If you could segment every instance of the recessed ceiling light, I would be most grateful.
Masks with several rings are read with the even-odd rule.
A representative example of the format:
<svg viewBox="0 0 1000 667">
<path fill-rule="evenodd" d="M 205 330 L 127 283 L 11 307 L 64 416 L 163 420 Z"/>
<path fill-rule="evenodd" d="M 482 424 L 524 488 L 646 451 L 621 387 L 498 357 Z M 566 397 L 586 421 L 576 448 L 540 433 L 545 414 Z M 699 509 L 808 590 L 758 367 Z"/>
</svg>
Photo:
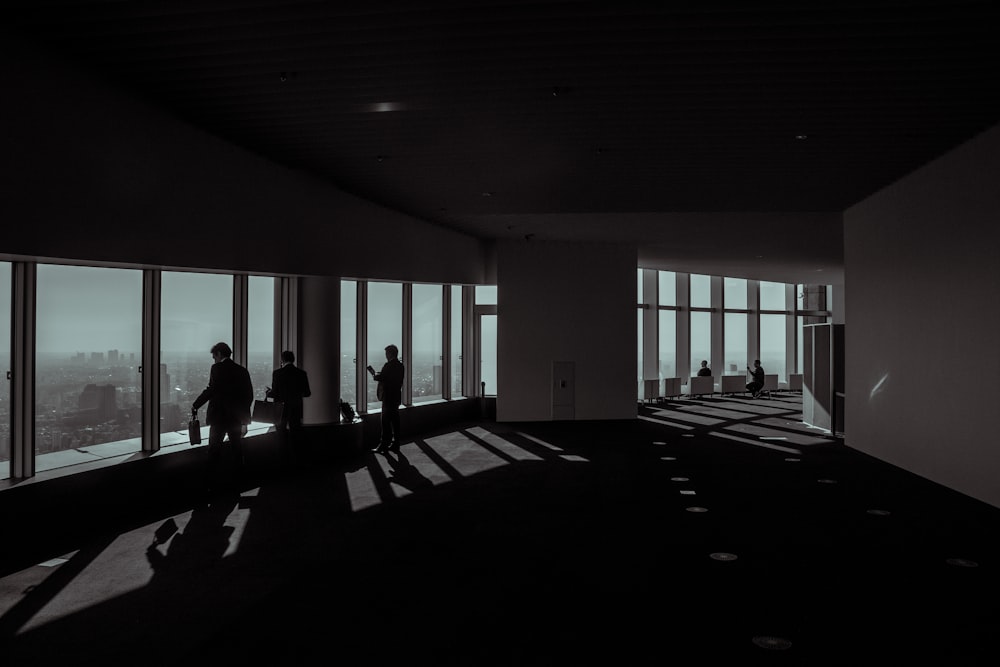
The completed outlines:
<svg viewBox="0 0 1000 667">
<path fill-rule="evenodd" d="M 481 193 L 483 197 L 491 197 L 493 194 L 493 192 L 489 191 L 485 191 Z"/>
<path fill-rule="evenodd" d="M 403 110 L 404 106 L 402 104 L 394 102 L 379 102 L 368 105 L 367 111 L 377 113 L 390 112 Z"/>
<path fill-rule="evenodd" d="M 798 140 L 804 140 L 808 138 L 808 135 L 803 134 L 799 134 L 794 137 Z"/>
</svg>

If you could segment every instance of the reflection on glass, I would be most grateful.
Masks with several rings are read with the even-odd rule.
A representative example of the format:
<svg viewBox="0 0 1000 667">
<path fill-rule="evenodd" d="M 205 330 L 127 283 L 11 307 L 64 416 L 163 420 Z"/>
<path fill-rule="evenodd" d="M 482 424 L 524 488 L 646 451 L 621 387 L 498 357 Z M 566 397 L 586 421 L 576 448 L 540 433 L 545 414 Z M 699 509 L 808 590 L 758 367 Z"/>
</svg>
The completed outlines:
<svg viewBox="0 0 1000 667">
<path fill-rule="evenodd" d="M 723 369 L 713 369 L 716 375 L 738 375 L 746 372 L 746 366 L 752 366 L 752 360 L 748 358 L 747 323 L 747 315 L 743 313 L 724 313 L 724 355 L 725 363 Z"/>
<path fill-rule="evenodd" d="M 414 404 L 441 399 L 443 395 L 442 384 L 443 362 L 443 287 L 439 285 L 412 284 L 412 358 L 409 365 L 409 376 Z"/>
<path fill-rule="evenodd" d="M 475 286 L 475 305 L 497 305 L 498 301 L 498 297 L 497 286 Z"/>
<path fill-rule="evenodd" d="M 676 311 L 659 311 L 659 339 L 658 343 L 659 363 L 659 379 L 676 377 Z"/>
<path fill-rule="evenodd" d="M 764 281 L 760 281 L 759 288 L 760 310 L 786 310 L 785 297 L 785 284 Z"/>
<path fill-rule="evenodd" d="M 163 272 L 161 278 L 161 362 L 159 371 L 160 395 L 160 433 L 187 433 L 187 424 L 194 399 L 207 387 L 212 363 L 211 348 L 216 342 L 224 342 L 233 347 L 233 277 L 229 275 L 176 272 Z M 161 445 L 167 445 L 177 440 L 161 436 Z M 205 424 L 205 411 L 201 410 L 201 422 Z"/>
<path fill-rule="evenodd" d="M 340 337 L 341 343 L 340 370 L 341 374 L 340 387 L 340 400 L 348 403 L 357 409 L 357 342 L 357 281 L 343 280 L 341 284 L 341 322 Z"/>
<path fill-rule="evenodd" d="M 390 283 L 370 282 L 368 286 L 368 309 L 367 316 L 368 338 L 366 342 L 367 362 L 378 372 L 386 362 L 385 347 L 390 344 L 395 344 L 399 349 L 400 359 L 406 367 L 405 371 L 408 376 L 412 370 L 410 360 L 403 358 L 402 323 L 402 283 Z M 369 411 L 381 408 L 377 396 L 377 384 L 368 378 L 366 394 L 366 402 Z"/>
<path fill-rule="evenodd" d="M 496 396 L 498 392 L 497 377 L 497 315 L 481 315 L 481 338 L 480 342 L 481 358 L 481 371 L 480 375 L 481 383 L 485 383 L 484 396 Z"/>
<path fill-rule="evenodd" d="M 704 312 L 690 312 L 690 338 L 691 360 L 690 367 L 692 375 L 696 373 L 702 360 L 707 360 L 715 376 L 722 374 L 714 368 L 711 356 L 711 314 Z"/>
<path fill-rule="evenodd" d="M 45 470 L 141 450 L 142 393 L 138 368 L 141 362 L 142 272 L 137 270 L 48 265 L 37 265 L 35 427 L 36 470 Z"/>
<path fill-rule="evenodd" d="M 659 305 L 664 306 L 676 306 L 676 273 L 671 271 L 658 271 L 658 293 Z"/>
<path fill-rule="evenodd" d="M 747 279 L 725 277 L 723 280 L 723 298 L 724 308 L 729 309 L 747 309 Z"/>
<path fill-rule="evenodd" d="M 710 276 L 697 274 L 690 274 L 690 306 L 697 308 L 707 308 L 712 306 L 711 301 L 711 280 Z"/>
<path fill-rule="evenodd" d="M 0 262 L 0 372 L 13 370 L 11 366 L 10 351 L 11 340 L 10 336 L 11 326 L 11 264 L 7 262 Z M 10 383 L 3 380 L 0 384 L 0 479 L 9 478 L 10 474 L 9 470 L 11 426 Z"/>
<path fill-rule="evenodd" d="M 462 285 L 451 285 L 451 328 L 450 337 L 451 357 L 450 362 L 451 382 L 451 398 L 458 398 L 463 396 L 462 377 L 462 347 L 463 343 L 462 314 Z"/>
<path fill-rule="evenodd" d="M 786 354 L 786 315 L 766 314 L 760 316 L 760 359 L 767 374 L 777 374 L 779 382 L 787 381 Z"/>
<path fill-rule="evenodd" d="M 275 277 L 250 276 L 248 282 L 248 299 L 247 366 L 253 386 L 255 399 L 264 399 L 266 389 L 271 383 L 271 375 L 276 365 L 274 357 L 274 305 Z"/>
</svg>

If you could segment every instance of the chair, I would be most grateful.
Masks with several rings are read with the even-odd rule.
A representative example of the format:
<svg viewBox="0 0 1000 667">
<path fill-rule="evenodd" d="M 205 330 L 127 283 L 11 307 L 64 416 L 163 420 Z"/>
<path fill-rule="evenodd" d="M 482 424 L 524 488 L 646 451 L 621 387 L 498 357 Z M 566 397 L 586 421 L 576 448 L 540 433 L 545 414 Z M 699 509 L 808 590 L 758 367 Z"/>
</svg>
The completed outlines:
<svg viewBox="0 0 1000 667">
<path fill-rule="evenodd" d="M 681 377 L 664 378 L 663 397 L 670 398 L 680 396 L 682 393 Z"/>
<path fill-rule="evenodd" d="M 763 387 L 760 392 L 762 394 L 766 393 L 769 398 L 771 397 L 771 392 L 775 392 L 778 391 L 778 374 L 765 374 Z"/>
<path fill-rule="evenodd" d="M 659 387 L 660 383 L 659 380 L 653 379 L 647 379 L 643 381 L 643 399 L 647 402 L 652 402 L 660 398 L 662 394 Z"/>
<path fill-rule="evenodd" d="M 721 377 L 721 394 L 729 394 L 746 393 L 746 379 L 744 375 L 725 375 Z"/>
<path fill-rule="evenodd" d="M 714 376 L 694 376 L 690 378 L 689 387 L 689 395 L 693 396 L 710 395 L 715 393 L 715 380 Z"/>
</svg>

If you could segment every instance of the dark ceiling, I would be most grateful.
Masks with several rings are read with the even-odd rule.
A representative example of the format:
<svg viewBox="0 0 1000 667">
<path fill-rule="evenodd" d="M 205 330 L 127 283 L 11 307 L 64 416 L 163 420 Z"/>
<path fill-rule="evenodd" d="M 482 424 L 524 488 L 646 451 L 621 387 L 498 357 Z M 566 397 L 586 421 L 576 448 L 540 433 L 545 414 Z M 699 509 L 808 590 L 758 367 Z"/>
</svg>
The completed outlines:
<svg viewBox="0 0 1000 667">
<path fill-rule="evenodd" d="M 839 212 L 1000 121 L 998 10 L 996 1 L 729 2 L 457 2 L 437 1 L 336 3 L 232 0 L 129 2 L 107 0 L 6 3 L 5 24 L 10 31 L 61 54 L 183 119 L 279 163 L 316 173 L 342 189 L 418 217 L 487 238 L 638 242 L 645 265 L 783 280 L 823 269 L 833 282 L 843 260 Z"/>
</svg>

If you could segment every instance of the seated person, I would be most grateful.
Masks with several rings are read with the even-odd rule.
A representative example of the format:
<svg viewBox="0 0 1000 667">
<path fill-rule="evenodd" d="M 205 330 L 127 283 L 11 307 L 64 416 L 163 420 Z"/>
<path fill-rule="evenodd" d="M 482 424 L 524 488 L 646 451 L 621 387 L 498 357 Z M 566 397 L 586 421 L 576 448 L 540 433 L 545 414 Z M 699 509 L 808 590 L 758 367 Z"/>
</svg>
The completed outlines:
<svg viewBox="0 0 1000 667">
<path fill-rule="evenodd" d="M 746 390 L 751 393 L 753 398 L 758 398 L 763 387 L 765 378 L 765 372 L 759 359 L 754 361 L 754 368 L 752 369 L 747 365 L 747 370 L 752 374 L 753 378 L 746 386 Z"/>
<path fill-rule="evenodd" d="M 708 366 L 707 360 L 701 360 L 701 368 L 697 371 L 697 376 L 711 376 L 712 374 L 711 370 Z"/>
</svg>

